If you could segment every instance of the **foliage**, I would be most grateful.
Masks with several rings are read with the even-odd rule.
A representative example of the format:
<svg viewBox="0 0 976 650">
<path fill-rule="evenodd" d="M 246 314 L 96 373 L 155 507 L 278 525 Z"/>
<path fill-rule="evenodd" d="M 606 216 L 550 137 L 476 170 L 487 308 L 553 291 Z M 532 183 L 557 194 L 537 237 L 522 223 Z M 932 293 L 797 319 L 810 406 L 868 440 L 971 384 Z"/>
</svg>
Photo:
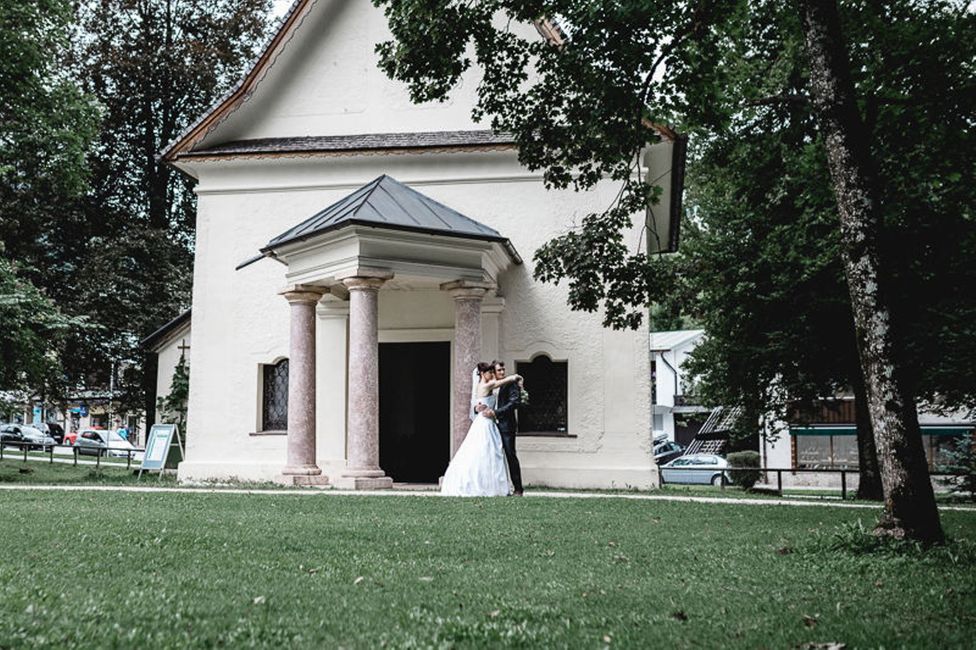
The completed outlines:
<svg viewBox="0 0 976 650">
<path fill-rule="evenodd" d="M 810 547 L 810 536 L 864 515 L 844 509 L 634 501 L 628 498 L 584 499 L 458 499 L 327 495 L 153 494 L 77 492 L 43 493 L 5 490 L 2 547 L 31 549 L 31 553 L 12 553 L 0 567 L 5 597 L 0 636 L 14 643 L 74 647 L 150 645 L 154 647 L 512 647 L 715 647 L 794 647 L 836 638 L 851 646 L 968 647 L 972 639 L 969 613 L 976 605 L 972 584 L 973 561 L 965 554 L 955 563 L 944 552 L 916 556 L 854 556 Z M 976 537 L 975 513 L 947 512 L 945 525 L 957 539 Z M 77 548 L 94 539 L 103 551 L 78 556 Z M 925 602 L 925 620 L 918 617 L 919 602 Z M 119 562 L 118 552 L 140 560 Z"/>
<path fill-rule="evenodd" d="M 760 454 L 752 450 L 746 450 L 727 454 L 726 458 L 732 468 L 761 468 L 761 461 Z M 750 489 L 757 483 L 761 476 L 761 472 L 757 471 L 739 471 L 731 472 L 732 482 L 746 490 Z"/>
<path fill-rule="evenodd" d="M 185 444 L 188 399 L 189 395 L 189 368 L 183 353 L 181 353 L 179 360 L 174 369 L 169 393 L 164 397 L 159 397 L 157 401 L 159 412 L 163 422 L 176 424 Z"/>
<path fill-rule="evenodd" d="M 951 472 L 959 475 L 941 480 L 945 486 L 949 487 L 951 492 L 966 496 L 969 500 L 976 501 L 976 440 L 971 432 L 958 438 L 955 442 L 953 448 L 946 453 L 948 462 L 939 467 L 939 471 Z"/>
<path fill-rule="evenodd" d="M 4 25 L 26 25 L 30 30 L 11 29 L 19 44 L 11 50 L 23 53 L 13 61 L 34 59 L 46 61 L 46 76 L 32 82 L 17 69 L 8 75 L 18 83 L 3 86 L 26 105 L 25 133 L 58 142 L 37 152 L 55 152 L 46 157 L 33 154 L 34 144 L 28 137 L 12 156 L 45 192 L 28 197 L 39 207 L 33 211 L 23 210 L 24 198 L 10 208 L 16 219 L 6 219 L 5 197 L 0 197 L 5 216 L 0 236 L 32 272 L 31 277 L 67 314 L 88 315 L 99 330 L 72 333 L 64 360 L 65 381 L 74 386 L 106 387 L 113 383 L 120 393 L 122 411 L 142 409 L 144 401 L 142 355 L 138 341 L 185 308 L 189 301 L 196 204 L 187 179 L 156 161 L 156 154 L 236 80 L 253 59 L 267 27 L 269 0 L 246 0 L 241 2 L 172 0 L 85 0 L 76 4 L 49 0 L 3 4 Z M 73 172 L 59 185 L 45 180 L 43 163 L 56 170 L 71 163 Z M 84 97 L 95 97 L 100 109 L 99 130 L 95 131 L 90 105 L 83 104 Z M 68 24 L 72 25 L 70 49 L 66 42 Z M 75 194 L 71 201 L 60 198 L 70 189 Z"/>
<path fill-rule="evenodd" d="M 3 252 L 3 246 L 0 242 L 0 321 L 3 325 L 0 329 L 0 392 L 14 391 L 26 388 L 37 389 L 56 383 L 59 372 L 64 341 L 70 328 L 84 326 L 82 319 L 74 319 L 64 316 L 52 301 L 24 277 Z"/>
<path fill-rule="evenodd" d="M 59 257 L 64 242 L 54 234 L 62 222 L 72 220 L 72 211 L 86 186 L 86 151 L 96 131 L 96 108 L 59 65 L 66 51 L 72 5 L 63 0 L 35 0 L 0 3 L 0 88 L 4 88 L 0 104 L 0 320 L 0 390 L 55 397 L 65 389 L 61 368 L 65 338 L 72 328 L 89 333 L 93 330 L 83 327 L 84 319 L 64 316 L 48 290 L 68 261 Z"/>
<path fill-rule="evenodd" d="M 603 301 L 609 325 L 634 325 L 651 298 L 665 303 L 655 311 L 662 328 L 684 325 L 683 313 L 709 331 L 711 341 L 698 355 L 711 370 L 717 403 L 786 407 L 784 401 L 831 394 L 858 370 L 847 290 L 839 260 L 839 233 L 830 179 L 809 100 L 803 30 L 796 10 L 779 2 L 711 2 L 692 5 L 665 0 L 637 3 L 498 0 L 469 4 L 415 0 L 373 0 L 386 8 L 394 40 L 378 47 L 387 74 L 409 84 L 414 101 L 443 99 L 468 68 L 483 69 L 475 115 L 516 136 L 523 164 L 543 171 L 549 186 L 588 189 L 601 177 L 630 180 L 636 152 L 654 136 L 637 120 L 678 124 L 694 134 L 689 186 L 693 215 L 682 227 L 685 249 L 678 260 L 648 259 L 626 248 L 619 232 L 650 189 L 628 184 L 619 204 L 603 215 L 589 215 L 578 227 L 537 252 L 535 274 L 542 280 L 569 279 L 571 306 L 593 312 Z M 852 0 L 840 3 L 851 51 L 854 81 L 879 165 L 889 235 L 885 239 L 892 274 L 898 275 L 899 318 L 910 322 L 911 375 L 926 377 L 916 389 L 933 399 L 941 395 L 956 405 L 972 389 L 959 369 L 972 366 L 976 336 L 969 336 L 974 306 L 966 299 L 952 303 L 975 271 L 965 262 L 975 249 L 972 184 L 965 181 L 971 166 L 972 69 L 974 16 L 958 1 L 874 3 Z M 567 44 L 556 47 L 512 25 L 532 23 L 546 15 L 566 26 Z M 947 355 L 945 350 L 958 345 L 964 353 Z M 734 386 L 721 392 L 719 376 Z M 908 119 L 921 128 L 904 128 Z"/>
<path fill-rule="evenodd" d="M 476 3 L 432 2 L 425 0 L 373 0 L 384 7 L 395 40 L 378 45 L 382 68 L 392 77 L 408 83 L 413 101 L 443 100 L 470 67 L 481 69 L 475 119 L 489 119 L 493 129 L 512 133 L 517 141 L 520 161 L 531 170 L 541 169 L 548 187 L 588 190 L 605 178 L 621 183 L 619 199 L 604 212 L 582 216 L 580 227 L 552 240 L 536 253 L 534 275 L 542 281 L 569 281 L 569 304 L 575 309 L 593 312 L 603 307 L 605 324 L 615 327 L 637 327 L 660 280 L 652 274 L 646 253 L 631 251 L 623 233 L 661 190 L 639 179 L 639 151 L 660 138 L 652 125 L 680 121 L 711 124 L 721 119 L 711 108 L 719 105 L 721 68 L 718 64 L 726 46 L 722 42 L 740 24 L 738 2 L 722 0 L 695 6 L 673 0 L 619 3 L 555 1 L 494 0 Z M 571 34 L 568 46 L 553 46 L 531 30 L 514 27 L 529 25 L 545 16 L 557 16 Z"/>
</svg>

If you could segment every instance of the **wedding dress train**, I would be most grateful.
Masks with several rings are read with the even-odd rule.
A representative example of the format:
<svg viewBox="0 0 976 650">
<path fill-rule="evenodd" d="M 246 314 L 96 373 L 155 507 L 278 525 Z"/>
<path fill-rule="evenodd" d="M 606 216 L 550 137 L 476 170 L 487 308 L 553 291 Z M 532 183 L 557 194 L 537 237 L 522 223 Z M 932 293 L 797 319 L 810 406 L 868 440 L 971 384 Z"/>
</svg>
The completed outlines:
<svg viewBox="0 0 976 650">
<path fill-rule="evenodd" d="M 508 467 L 496 421 L 479 414 L 474 419 L 464 440 L 446 470 L 441 488 L 441 494 L 452 496 L 507 496 L 510 492 L 510 481 Z M 490 395 L 477 400 L 490 408 L 495 409 L 495 395 Z"/>
</svg>

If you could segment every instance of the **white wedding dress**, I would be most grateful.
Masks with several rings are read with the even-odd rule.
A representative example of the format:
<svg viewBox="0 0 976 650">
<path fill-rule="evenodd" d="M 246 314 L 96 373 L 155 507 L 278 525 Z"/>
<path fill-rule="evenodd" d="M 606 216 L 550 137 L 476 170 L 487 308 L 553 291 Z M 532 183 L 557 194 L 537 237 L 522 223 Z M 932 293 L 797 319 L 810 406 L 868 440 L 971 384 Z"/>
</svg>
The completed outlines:
<svg viewBox="0 0 976 650">
<path fill-rule="evenodd" d="M 510 492 L 510 484 L 509 471 L 499 431 L 494 420 L 478 414 L 474 419 L 464 440 L 451 461 L 445 473 L 441 489 L 442 494 L 450 496 L 507 496 Z M 491 395 L 477 399 L 490 408 L 495 409 L 495 395 Z"/>
</svg>

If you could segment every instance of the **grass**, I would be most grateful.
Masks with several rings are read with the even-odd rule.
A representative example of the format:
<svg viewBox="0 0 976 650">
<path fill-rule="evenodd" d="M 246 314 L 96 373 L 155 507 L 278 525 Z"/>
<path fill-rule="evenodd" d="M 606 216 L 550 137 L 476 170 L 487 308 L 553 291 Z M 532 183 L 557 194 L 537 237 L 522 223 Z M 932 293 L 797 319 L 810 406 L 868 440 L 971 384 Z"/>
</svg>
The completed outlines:
<svg viewBox="0 0 976 650">
<path fill-rule="evenodd" d="M 932 551 L 854 553 L 847 548 L 859 517 L 869 526 L 871 513 L 814 507 L 794 508 L 600 499 L 456 499 L 393 497 L 6 491 L 0 494 L 0 547 L 7 550 L 0 571 L 0 647 L 397 647 L 696 647 L 787 648 L 809 643 L 840 642 L 852 647 L 971 647 L 976 621 L 976 513 L 945 512 L 942 521 L 955 543 Z"/>
<path fill-rule="evenodd" d="M 112 466 L 103 463 L 99 469 L 92 465 L 80 464 L 76 466 L 64 463 L 51 463 L 40 461 L 29 461 L 24 463 L 21 456 L 17 459 L 5 457 L 0 463 L 0 484 L 93 485 L 175 485 L 175 477 L 167 475 L 160 479 L 156 474 L 145 475 L 139 480 L 133 470 L 126 470 L 124 465 Z"/>
</svg>

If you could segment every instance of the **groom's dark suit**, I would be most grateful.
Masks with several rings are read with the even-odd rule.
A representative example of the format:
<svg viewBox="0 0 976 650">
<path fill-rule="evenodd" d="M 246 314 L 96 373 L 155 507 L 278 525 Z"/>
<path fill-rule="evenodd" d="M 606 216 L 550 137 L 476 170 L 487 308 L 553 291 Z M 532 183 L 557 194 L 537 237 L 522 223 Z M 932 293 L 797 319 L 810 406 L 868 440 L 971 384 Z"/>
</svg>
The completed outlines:
<svg viewBox="0 0 976 650">
<path fill-rule="evenodd" d="M 518 427 L 516 412 L 520 399 L 520 390 L 516 382 L 512 382 L 500 387 L 497 397 L 495 411 L 497 425 L 501 436 L 515 492 L 520 494 L 523 490 L 519 463 L 516 453 L 516 435 Z"/>
</svg>

